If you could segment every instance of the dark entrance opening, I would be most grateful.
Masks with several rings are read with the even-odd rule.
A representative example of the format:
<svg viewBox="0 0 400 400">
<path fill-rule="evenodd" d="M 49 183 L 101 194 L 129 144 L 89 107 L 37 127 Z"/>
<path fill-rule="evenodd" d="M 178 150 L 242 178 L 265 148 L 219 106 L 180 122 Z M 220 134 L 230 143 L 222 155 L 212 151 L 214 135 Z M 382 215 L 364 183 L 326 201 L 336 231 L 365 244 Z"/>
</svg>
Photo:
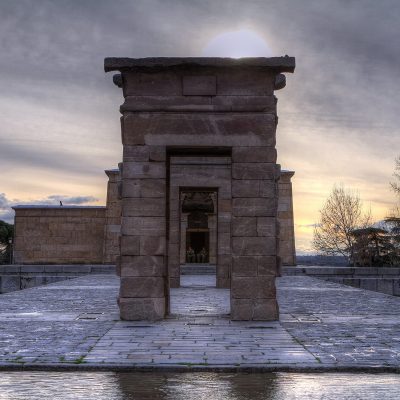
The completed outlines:
<svg viewBox="0 0 400 400">
<path fill-rule="evenodd" d="M 186 235 L 186 245 L 187 263 L 209 263 L 209 253 L 210 249 L 209 240 L 209 230 L 200 231 L 196 230 L 196 231 L 187 230 Z"/>
</svg>

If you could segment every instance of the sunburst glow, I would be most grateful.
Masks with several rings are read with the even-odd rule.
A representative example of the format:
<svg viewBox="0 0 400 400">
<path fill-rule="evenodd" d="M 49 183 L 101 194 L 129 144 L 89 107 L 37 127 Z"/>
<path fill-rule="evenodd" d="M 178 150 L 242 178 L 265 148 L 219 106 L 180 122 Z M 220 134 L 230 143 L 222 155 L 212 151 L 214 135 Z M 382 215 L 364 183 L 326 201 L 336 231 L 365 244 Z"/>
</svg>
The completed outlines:
<svg viewBox="0 0 400 400">
<path fill-rule="evenodd" d="M 263 38 L 254 31 L 245 29 L 241 30 L 221 33 L 209 41 L 202 51 L 202 56 L 213 57 L 230 57 L 234 58 L 249 57 L 270 57 L 272 53 L 271 49 Z"/>
</svg>

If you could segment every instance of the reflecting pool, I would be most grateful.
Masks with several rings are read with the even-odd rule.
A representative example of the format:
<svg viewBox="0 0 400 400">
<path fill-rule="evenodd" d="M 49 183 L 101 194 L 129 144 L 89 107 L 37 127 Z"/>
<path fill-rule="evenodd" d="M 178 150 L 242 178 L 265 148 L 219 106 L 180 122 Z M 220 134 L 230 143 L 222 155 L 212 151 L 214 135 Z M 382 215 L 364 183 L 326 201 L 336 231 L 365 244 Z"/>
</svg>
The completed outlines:
<svg viewBox="0 0 400 400">
<path fill-rule="evenodd" d="M 342 374 L 323 373 L 319 374 L 285 373 L 252 374 L 202 373 L 139 373 L 85 372 L 0 372 L 0 400 L 70 399 L 101 400 L 161 399 L 182 400 L 192 399 L 201 400 L 241 400 L 322 399 L 326 400 L 351 399 L 377 399 L 382 400 L 400 398 L 400 375 L 392 374 Z"/>
</svg>

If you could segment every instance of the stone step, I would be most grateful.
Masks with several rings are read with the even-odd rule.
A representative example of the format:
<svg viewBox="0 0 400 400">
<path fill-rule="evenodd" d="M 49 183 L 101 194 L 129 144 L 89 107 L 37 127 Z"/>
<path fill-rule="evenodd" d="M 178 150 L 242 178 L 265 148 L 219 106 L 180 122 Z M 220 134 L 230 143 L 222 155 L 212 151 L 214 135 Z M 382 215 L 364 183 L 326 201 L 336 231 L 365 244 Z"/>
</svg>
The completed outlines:
<svg viewBox="0 0 400 400">
<path fill-rule="evenodd" d="M 212 264 L 206 264 L 195 263 L 191 264 L 186 264 L 181 266 L 181 274 L 186 275 L 199 275 L 216 274 L 216 266 Z"/>
</svg>

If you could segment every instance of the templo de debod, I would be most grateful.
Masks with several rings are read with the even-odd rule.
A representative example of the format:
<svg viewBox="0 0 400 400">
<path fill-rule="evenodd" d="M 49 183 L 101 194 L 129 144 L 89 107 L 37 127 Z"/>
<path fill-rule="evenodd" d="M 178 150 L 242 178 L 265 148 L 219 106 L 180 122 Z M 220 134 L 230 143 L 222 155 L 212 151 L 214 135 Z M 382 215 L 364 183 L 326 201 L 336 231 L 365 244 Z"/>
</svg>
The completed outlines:
<svg viewBox="0 0 400 400">
<path fill-rule="evenodd" d="M 117 71 L 112 80 L 122 91 L 124 101 L 120 108 L 123 155 L 118 169 L 108 170 L 107 205 L 103 207 L 45 206 L 16 206 L 14 256 L 15 264 L 117 264 L 117 272 L 121 277 L 119 303 L 121 318 L 128 320 L 152 320 L 164 318 L 169 312 L 169 289 L 179 287 L 181 265 L 191 263 L 216 265 L 217 288 L 231 288 L 231 318 L 235 320 L 274 320 L 279 318 L 274 279 L 279 273 L 280 264 L 295 265 L 294 230 L 291 179 L 294 171 L 281 171 L 276 153 L 277 100 L 273 92 L 286 86 L 284 72 L 294 72 L 295 58 L 286 57 L 233 59 L 227 58 L 106 58 L 105 71 Z"/>
</svg>

